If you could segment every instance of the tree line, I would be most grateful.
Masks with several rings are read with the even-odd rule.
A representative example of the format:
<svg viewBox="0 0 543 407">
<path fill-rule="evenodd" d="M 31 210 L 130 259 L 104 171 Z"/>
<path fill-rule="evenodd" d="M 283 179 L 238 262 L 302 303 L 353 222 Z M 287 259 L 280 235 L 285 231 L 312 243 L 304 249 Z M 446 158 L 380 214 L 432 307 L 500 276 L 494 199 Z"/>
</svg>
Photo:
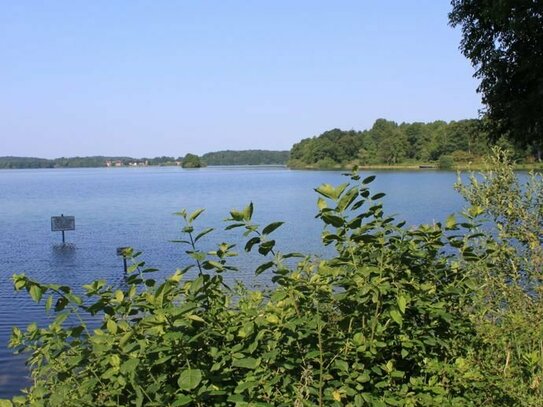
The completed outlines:
<svg viewBox="0 0 543 407">
<path fill-rule="evenodd" d="M 202 160 L 208 165 L 275 165 L 273 164 L 284 165 L 288 161 L 289 155 L 289 151 L 254 150 L 248 150 L 238 151 L 226 150 L 224 151 L 220 151 L 207 153 L 202 156 Z"/>
<path fill-rule="evenodd" d="M 450 166 L 456 163 L 466 163 L 475 161 L 489 152 L 489 139 L 484 120 L 474 119 L 447 122 L 443 121 L 404 123 L 399 124 L 385 119 L 378 119 L 369 130 L 362 131 L 334 129 L 326 131 L 318 136 L 304 139 L 294 145 L 291 150 L 289 166 L 298 167 L 330 168 L 348 165 L 374 165 L 378 164 L 393 165 L 405 163 L 433 163 L 439 166 Z M 505 138 L 500 138 L 497 143 L 514 151 L 515 159 L 533 159 L 530 147 L 522 147 L 512 144 Z"/>
<path fill-rule="evenodd" d="M 183 157 L 161 156 L 150 158 L 117 157 L 99 156 L 77 157 L 65 157 L 50 159 L 31 157 L 20 157 L 8 156 L 0 157 L 0 169 L 50 168 L 75 168 L 117 166 L 143 165 L 153 166 L 180 165 L 187 168 L 201 167 L 209 165 L 285 165 L 289 156 L 289 151 L 253 150 L 245 150 L 239 151 L 227 150 L 207 153 L 202 156 L 188 153 Z"/>
<path fill-rule="evenodd" d="M 110 157 L 100 156 L 78 157 L 65 157 L 50 159 L 31 157 L 23 157 L 5 156 L 0 158 L 0 168 L 5 169 L 43 168 L 62 168 L 95 167 L 105 167 L 107 161 L 114 162 L 119 162 L 126 165 L 135 159 L 128 157 Z"/>
</svg>

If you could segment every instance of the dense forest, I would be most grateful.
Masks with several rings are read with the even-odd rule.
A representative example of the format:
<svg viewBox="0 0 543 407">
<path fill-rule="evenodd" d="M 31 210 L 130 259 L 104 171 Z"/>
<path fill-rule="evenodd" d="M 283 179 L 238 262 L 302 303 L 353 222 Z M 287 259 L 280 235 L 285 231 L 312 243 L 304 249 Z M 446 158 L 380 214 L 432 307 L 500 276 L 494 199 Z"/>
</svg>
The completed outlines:
<svg viewBox="0 0 543 407">
<path fill-rule="evenodd" d="M 483 155 L 487 153 L 489 148 L 488 138 L 481 120 L 473 119 L 447 122 L 443 121 L 406 123 L 397 124 L 396 122 L 378 118 L 369 130 L 360 131 L 335 129 L 327 131 L 316 137 L 307 138 L 294 145 L 291 151 L 289 166 L 298 167 L 330 168 L 349 165 L 393 165 L 415 163 L 419 164 L 424 163 L 431 164 L 441 167 L 451 167 L 455 165 L 476 161 Z M 498 143 L 513 150 L 517 159 L 530 159 L 531 150 L 516 148 L 502 138 Z"/>
<path fill-rule="evenodd" d="M 220 151 L 207 153 L 202 156 L 202 160 L 208 165 L 271 165 L 276 164 L 285 165 L 289 157 L 289 151 L 249 150 L 237 151 L 227 150 L 225 151 Z"/>
</svg>

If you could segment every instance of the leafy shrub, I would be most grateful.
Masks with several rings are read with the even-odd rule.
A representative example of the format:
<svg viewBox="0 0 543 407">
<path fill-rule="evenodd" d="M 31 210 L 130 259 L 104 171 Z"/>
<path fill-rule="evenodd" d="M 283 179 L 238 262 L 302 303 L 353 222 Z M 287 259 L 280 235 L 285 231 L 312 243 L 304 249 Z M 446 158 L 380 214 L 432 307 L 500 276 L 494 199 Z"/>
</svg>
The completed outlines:
<svg viewBox="0 0 543 407">
<path fill-rule="evenodd" d="M 487 261 L 476 264 L 472 274 L 478 281 L 479 288 L 473 298 L 477 311 L 473 315 L 478 337 L 483 343 L 478 352 L 472 355 L 472 365 L 483 371 L 491 379 L 485 389 L 487 398 L 499 402 L 493 393 L 494 389 L 504 389 L 512 400 L 511 405 L 541 406 L 543 398 L 543 194 L 543 176 L 535 173 L 527 174 L 527 182 L 520 182 L 518 174 L 514 173 L 511 153 L 496 147 L 487 163 L 487 169 L 483 174 L 471 175 L 469 184 L 462 183 L 460 178 L 456 187 L 473 207 L 481 208 L 482 214 L 486 219 L 487 229 L 491 224 L 494 230 L 480 237 L 479 246 L 494 251 Z"/>
<path fill-rule="evenodd" d="M 455 164 L 453 157 L 449 155 L 441 155 L 438 161 L 438 168 L 443 169 L 449 169 L 454 168 Z"/>
<path fill-rule="evenodd" d="M 182 162 L 182 167 L 185 168 L 199 168 L 205 166 L 202 162 L 198 156 L 190 153 L 187 153 L 183 159 Z"/>
</svg>

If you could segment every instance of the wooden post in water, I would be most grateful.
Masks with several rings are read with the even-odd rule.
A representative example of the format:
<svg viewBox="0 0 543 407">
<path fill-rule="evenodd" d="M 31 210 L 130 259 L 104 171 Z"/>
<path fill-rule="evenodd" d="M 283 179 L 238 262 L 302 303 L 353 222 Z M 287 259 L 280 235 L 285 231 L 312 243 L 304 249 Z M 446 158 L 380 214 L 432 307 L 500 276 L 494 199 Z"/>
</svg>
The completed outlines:
<svg viewBox="0 0 543 407">
<path fill-rule="evenodd" d="M 127 273 L 127 259 L 124 251 L 128 249 L 128 247 L 118 247 L 116 252 L 118 256 L 122 256 L 123 259 L 124 273 Z"/>
</svg>

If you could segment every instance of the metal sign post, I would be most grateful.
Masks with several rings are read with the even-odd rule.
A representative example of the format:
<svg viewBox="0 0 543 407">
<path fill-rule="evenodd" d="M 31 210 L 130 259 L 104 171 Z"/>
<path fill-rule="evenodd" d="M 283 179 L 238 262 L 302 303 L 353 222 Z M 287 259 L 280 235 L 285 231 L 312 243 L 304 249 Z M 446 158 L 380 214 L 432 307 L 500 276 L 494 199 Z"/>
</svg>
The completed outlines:
<svg viewBox="0 0 543 407">
<path fill-rule="evenodd" d="M 75 216 L 64 216 L 62 213 L 61 216 L 55 216 L 51 217 L 51 231 L 62 231 L 62 243 L 65 244 L 65 231 L 71 231 L 75 230 Z"/>
</svg>

